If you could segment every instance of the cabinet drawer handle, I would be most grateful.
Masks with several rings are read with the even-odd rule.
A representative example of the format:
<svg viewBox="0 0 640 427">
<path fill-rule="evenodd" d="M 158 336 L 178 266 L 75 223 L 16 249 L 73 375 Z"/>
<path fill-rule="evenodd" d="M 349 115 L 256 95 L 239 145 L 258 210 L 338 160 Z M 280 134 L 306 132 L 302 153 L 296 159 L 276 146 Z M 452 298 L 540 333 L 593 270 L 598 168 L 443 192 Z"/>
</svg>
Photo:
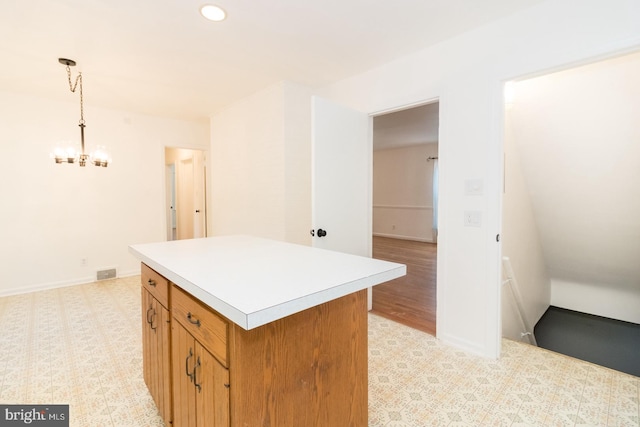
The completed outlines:
<svg viewBox="0 0 640 427">
<path fill-rule="evenodd" d="M 154 287 L 156 287 L 156 283 L 155 280 L 151 279 L 148 279 L 148 285 Z"/>
<path fill-rule="evenodd" d="M 195 319 L 189 311 L 186 318 L 190 321 L 189 322 L 197 326 L 198 327 L 200 327 L 201 324 L 199 319 Z"/>
<path fill-rule="evenodd" d="M 194 378 L 194 374 L 190 373 L 188 365 L 189 361 L 189 360 L 193 355 L 192 349 L 190 347 L 189 352 L 189 354 L 186 359 L 185 364 L 185 368 L 186 374 L 190 379 L 191 382 L 193 382 Z M 194 367 L 194 371 L 195 373 L 195 369 Z"/>
</svg>

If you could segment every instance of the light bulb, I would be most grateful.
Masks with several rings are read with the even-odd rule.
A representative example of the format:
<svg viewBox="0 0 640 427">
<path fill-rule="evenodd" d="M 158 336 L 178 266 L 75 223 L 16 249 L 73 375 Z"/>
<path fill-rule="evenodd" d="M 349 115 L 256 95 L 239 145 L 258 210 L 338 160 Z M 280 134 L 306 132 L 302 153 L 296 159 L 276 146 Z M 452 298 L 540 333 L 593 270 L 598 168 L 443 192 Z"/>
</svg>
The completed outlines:
<svg viewBox="0 0 640 427">
<path fill-rule="evenodd" d="M 98 146 L 96 150 L 91 154 L 91 161 L 94 165 L 99 166 L 106 167 L 111 161 L 107 152 L 104 146 Z"/>
</svg>

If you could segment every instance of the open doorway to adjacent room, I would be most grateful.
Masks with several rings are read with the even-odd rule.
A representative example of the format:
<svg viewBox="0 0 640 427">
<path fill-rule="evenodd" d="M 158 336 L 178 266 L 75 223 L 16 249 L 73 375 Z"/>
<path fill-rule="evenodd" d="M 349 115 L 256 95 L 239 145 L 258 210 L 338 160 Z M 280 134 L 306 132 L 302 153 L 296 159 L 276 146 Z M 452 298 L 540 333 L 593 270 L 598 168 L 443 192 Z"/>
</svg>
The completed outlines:
<svg viewBox="0 0 640 427">
<path fill-rule="evenodd" d="M 373 122 L 373 257 L 407 264 L 407 276 L 373 287 L 372 312 L 434 335 L 436 334 L 437 244 L 438 233 L 437 218 L 438 183 L 438 146 L 439 105 L 438 101 L 375 116 Z"/>
<path fill-rule="evenodd" d="M 205 151 L 181 148 L 165 147 L 165 177 L 166 199 L 165 211 L 166 215 L 166 240 L 176 240 L 205 237 L 207 233 L 206 190 L 206 158 Z"/>
</svg>

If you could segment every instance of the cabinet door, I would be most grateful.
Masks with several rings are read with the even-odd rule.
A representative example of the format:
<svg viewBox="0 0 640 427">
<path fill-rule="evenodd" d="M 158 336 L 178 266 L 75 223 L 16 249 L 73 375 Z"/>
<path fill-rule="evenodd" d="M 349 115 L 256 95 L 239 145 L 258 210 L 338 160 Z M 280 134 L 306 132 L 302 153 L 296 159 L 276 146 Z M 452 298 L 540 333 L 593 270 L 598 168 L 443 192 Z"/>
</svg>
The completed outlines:
<svg viewBox="0 0 640 427">
<path fill-rule="evenodd" d="M 144 381 L 148 388 L 152 396 L 155 394 L 152 371 L 154 365 L 152 361 L 152 354 L 156 346 L 155 345 L 154 334 L 151 328 L 151 323 L 154 310 L 153 303 L 153 298 L 147 290 L 143 287 L 141 288 L 142 322 L 142 339 L 143 361 L 143 375 Z"/>
<path fill-rule="evenodd" d="M 170 317 L 169 311 L 147 290 L 143 286 L 142 295 L 143 375 L 144 380 L 161 415 L 167 422 L 171 420 L 171 382 L 170 349 L 170 327 L 169 323 Z"/>
<path fill-rule="evenodd" d="M 196 392 L 196 403 L 197 425 L 211 427 L 229 427 L 229 373 L 227 369 L 217 361 L 215 357 L 196 341 L 196 365 L 194 381 Z"/>
<path fill-rule="evenodd" d="M 156 322 L 153 326 L 156 340 L 156 354 L 154 360 L 156 364 L 156 372 L 153 374 L 156 376 L 157 394 L 154 398 L 163 419 L 167 422 L 172 419 L 171 377 L 170 340 L 170 315 L 169 310 L 162 306 L 158 300 L 154 300 L 156 314 Z"/>
<path fill-rule="evenodd" d="M 172 333 L 171 334 L 173 385 L 173 427 L 196 427 L 196 396 L 194 383 L 193 379 L 196 360 L 196 355 L 195 340 L 180 323 L 174 320 L 171 324 Z"/>
</svg>

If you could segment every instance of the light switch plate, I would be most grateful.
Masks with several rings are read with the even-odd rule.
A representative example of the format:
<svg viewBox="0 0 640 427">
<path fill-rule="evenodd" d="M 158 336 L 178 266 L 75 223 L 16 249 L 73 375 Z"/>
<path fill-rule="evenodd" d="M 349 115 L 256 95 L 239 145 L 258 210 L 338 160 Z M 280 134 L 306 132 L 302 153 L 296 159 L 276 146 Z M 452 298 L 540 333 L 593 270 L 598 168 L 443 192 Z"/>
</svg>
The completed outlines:
<svg viewBox="0 0 640 427">
<path fill-rule="evenodd" d="M 465 181 L 465 195 L 471 196 L 474 195 L 482 195 L 483 193 L 483 180 L 481 179 L 468 179 L 466 180 Z"/>
</svg>

